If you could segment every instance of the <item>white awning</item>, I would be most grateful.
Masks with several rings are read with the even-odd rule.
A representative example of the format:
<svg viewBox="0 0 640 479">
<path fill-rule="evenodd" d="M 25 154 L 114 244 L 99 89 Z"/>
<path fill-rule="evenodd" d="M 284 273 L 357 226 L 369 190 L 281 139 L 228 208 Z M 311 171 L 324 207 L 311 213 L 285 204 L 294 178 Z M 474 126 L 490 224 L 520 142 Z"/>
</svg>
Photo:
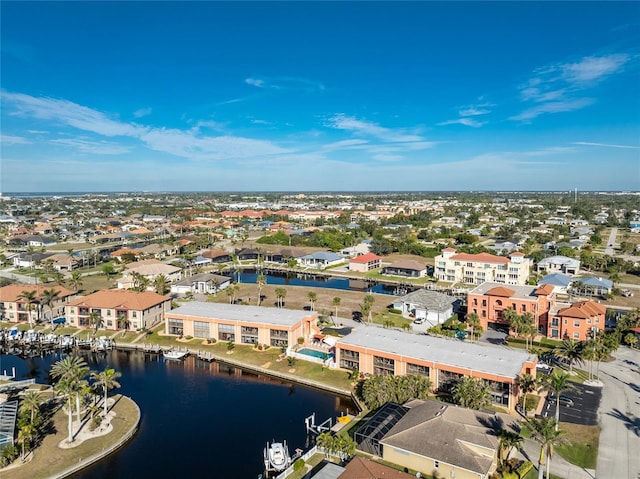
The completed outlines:
<svg viewBox="0 0 640 479">
<path fill-rule="evenodd" d="M 332 347 L 334 347 L 337 341 L 337 339 L 335 338 L 330 336 L 326 336 L 322 341 Z"/>
</svg>

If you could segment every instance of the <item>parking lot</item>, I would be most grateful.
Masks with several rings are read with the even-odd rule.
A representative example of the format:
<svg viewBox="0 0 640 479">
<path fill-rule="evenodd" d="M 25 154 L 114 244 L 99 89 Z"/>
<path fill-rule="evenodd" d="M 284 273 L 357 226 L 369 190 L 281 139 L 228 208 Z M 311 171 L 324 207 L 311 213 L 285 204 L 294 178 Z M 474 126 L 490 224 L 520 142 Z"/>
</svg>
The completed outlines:
<svg viewBox="0 0 640 479">
<path fill-rule="evenodd" d="M 561 394 L 569 398 L 573 401 L 573 406 L 566 406 L 560 403 L 560 422 L 566 422 L 575 424 L 592 426 L 598 424 L 598 409 L 602 394 L 602 388 L 598 387 L 588 386 L 576 383 L 572 383 L 578 391 L 566 391 Z M 542 416 L 547 417 L 555 417 L 555 399 L 547 399 L 542 412 Z"/>
</svg>

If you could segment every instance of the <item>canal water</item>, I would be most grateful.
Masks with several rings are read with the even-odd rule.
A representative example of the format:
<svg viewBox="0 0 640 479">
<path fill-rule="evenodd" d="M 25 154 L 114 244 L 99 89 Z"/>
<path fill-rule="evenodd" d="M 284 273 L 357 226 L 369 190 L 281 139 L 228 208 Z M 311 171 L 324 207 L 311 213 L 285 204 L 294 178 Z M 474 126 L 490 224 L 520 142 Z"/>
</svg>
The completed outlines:
<svg viewBox="0 0 640 479">
<path fill-rule="evenodd" d="M 106 354 L 83 353 L 92 370 L 102 370 L 106 365 L 122 372 L 121 387 L 116 392 L 132 397 L 140 406 L 142 414 L 139 432 L 124 448 L 95 465 L 75 475 L 75 479 L 96 479 L 120 477 L 168 478 L 185 477 L 238 478 L 257 478 L 263 471 L 263 450 L 267 441 L 287 441 L 291 454 L 298 448 L 304 449 L 308 442 L 303 419 L 315 411 L 317 423 L 347 413 L 354 413 L 355 407 L 350 399 L 342 398 L 317 390 L 260 376 L 218 363 L 209 363 L 190 357 L 183 361 L 169 361 L 157 355 L 126 351 L 112 351 Z M 7 355 L 0 356 L 0 371 L 15 368 L 17 379 L 36 378 L 37 382 L 47 383 L 49 366 L 62 357 L 59 353 L 41 358 L 24 359 Z"/>
<path fill-rule="evenodd" d="M 273 272 L 264 273 L 268 285 L 280 285 L 303 286 L 375 293 L 395 295 L 404 295 L 415 288 L 397 285 L 381 283 L 357 279 L 350 279 L 318 275 L 307 273 L 297 273 Z M 255 284 L 259 274 L 254 270 L 244 270 L 241 272 L 232 274 L 235 281 L 240 275 L 239 282 L 250 284 Z"/>
</svg>

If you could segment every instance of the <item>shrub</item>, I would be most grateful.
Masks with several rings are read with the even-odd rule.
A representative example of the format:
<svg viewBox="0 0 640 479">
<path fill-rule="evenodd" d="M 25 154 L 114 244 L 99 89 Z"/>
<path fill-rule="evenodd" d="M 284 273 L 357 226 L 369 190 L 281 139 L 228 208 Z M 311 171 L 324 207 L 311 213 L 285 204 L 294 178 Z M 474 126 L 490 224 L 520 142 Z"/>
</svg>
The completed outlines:
<svg viewBox="0 0 640 479">
<path fill-rule="evenodd" d="M 525 477 L 526 474 L 533 468 L 533 464 L 529 461 L 525 461 L 518 468 L 515 472 L 520 479 Z"/>
<path fill-rule="evenodd" d="M 304 343 L 304 337 L 299 337 L 297 338 L 297 342 L 300 346 L 301 345 Z"/>
<path fill-rule="evenodd" d="M 193 339 L 193 337 L 189 335 L 185 336 L 184 335 L 184 339 L 188 341 L 192 339 Z"/>
<path fill-rule="evenodd" d="M 303 459 L 299 458 L 294 463 L 293 467 L 294 471 L 297 471 L 303 468 L 305 464 L 305 462 Z"/>
<path fill-rule="evenodd" d="M 227 344 L 227 347 L 228 351 L 232 351 L 234 349 L 235 345 L 235 343 L 231 341 L 230 340 Z"/>
<path fill-rule="evenodd" d="M 402 314 L 402 311 L 398 309 L 393 308 L 389 308 L 388 311 L 389 313 L 394 314 Z"/>
</svg>

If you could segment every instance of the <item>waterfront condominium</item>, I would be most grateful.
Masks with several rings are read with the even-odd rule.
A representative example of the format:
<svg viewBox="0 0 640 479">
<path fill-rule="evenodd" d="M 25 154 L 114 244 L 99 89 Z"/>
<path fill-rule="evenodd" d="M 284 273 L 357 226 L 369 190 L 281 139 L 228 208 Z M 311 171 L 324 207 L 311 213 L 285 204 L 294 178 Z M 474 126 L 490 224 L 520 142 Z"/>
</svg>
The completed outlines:
<svg viewBox="0 0 640 479">
<path fill-rule="evenodd" d="M 481 284 L 485 282 L 493 282 L 512 285 L 525 285 L 529 277 L 530 265 L 530 259 L 525 257 L 523 253 L 517 252 L 513 253 L 509 256 L 498 256 L 486 253 L 475 254 L 459 253 L 453 248 L 445 248 L 440 255 L 436 256 L 435 260 L 434 277 L 439 280 L 454 283 Z"/>
</svg>

